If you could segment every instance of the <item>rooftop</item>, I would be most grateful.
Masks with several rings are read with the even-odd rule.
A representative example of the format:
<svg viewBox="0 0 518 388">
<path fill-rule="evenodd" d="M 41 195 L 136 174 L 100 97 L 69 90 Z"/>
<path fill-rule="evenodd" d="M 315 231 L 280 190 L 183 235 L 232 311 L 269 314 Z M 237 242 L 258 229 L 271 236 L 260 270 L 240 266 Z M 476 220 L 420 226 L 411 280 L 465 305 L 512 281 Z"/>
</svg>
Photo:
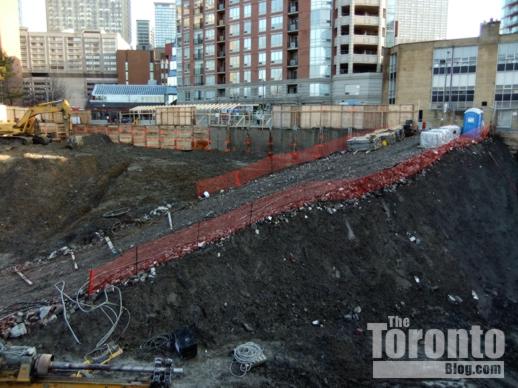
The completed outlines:
<svg viewBox="0 0 518 388">
<path fill-rule="evenodd" d="M 93 96 L 104 95 L 157 95 L 176 94 L 176 87 L 167 86 L 163 85 L 134 85 L 112 84 L 96 84 L 92 93 Z"/>
</svg>

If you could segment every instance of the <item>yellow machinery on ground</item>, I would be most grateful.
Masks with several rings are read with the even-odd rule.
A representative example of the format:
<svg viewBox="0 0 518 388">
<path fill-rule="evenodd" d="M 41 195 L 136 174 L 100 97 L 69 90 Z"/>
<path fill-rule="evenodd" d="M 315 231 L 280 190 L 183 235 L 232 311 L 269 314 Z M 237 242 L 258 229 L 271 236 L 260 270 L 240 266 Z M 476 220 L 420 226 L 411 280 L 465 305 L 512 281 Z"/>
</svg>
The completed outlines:
<svg viewBox="0 0 518 388">
<path fill-rule="evenodd" d="M 25 145 L 28 140 L 32 140 L 35 144 L 49 144 L 50 138 L 41 132 L 37 120 L 37 116 L 50 113 L 61 113 L 63 117 L 63 131 L 68 138 L 71 132 L 71 122 L 70 118 L 71 112 L 71 108 L 67 100 L 61 100 L 39 104 L 29 108 L 25 113 L 22 118 L 15 123 L 0 124 L 0 139 L 12 139 L 20 141 Z"/>
<path fill-rule="evenodd" d="M 173 375 L 183 373 L 182 369 L 173 367 L 172 360 L 156 358 L 154 366 L 144 365 L 110 365 L 95 363 L 89 364 L 54 361 L 53 355 L 47 354 L 37 355 L 35 347 L 19 346 L 4 346 L 0 341 L 0 387 L 5 388 L 142 388 L 171 388 Z M 98 375 L 88 374 L 76 374 L 85 371 L 97 371 Z M 116 380 L 112 376 L 116 373 L 120 375 Z"/>
</svg>

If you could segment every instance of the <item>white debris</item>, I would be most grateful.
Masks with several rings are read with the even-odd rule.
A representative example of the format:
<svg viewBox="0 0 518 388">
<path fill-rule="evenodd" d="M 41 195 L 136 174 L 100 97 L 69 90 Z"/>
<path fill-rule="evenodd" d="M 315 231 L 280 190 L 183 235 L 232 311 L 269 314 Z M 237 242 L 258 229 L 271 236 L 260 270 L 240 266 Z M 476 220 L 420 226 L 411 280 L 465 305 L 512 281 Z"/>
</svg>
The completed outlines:
<svg viewBox="0 0 518 388">
<path fill-rule="evenodd" d="M 52 308 L 51 306 L 43 306 L 39 308 L 39 319 L 42 320 L 46 318 L 50 312 Z"/>
<path fill-rule="evenodd" d="M 210 193 L 207 191 L 206 190 L 203 194 L 204 199 L 205 198 L 209 198 L 210 197 Z"/>
<path fill-rule="evenodd" d="M 418 239 L 414 236 L 410 236 L 409 239 L 411 242 L 416 242 L 417 240 Z"/>
<path fill-rule="evenodd" d="M 258 235 L 260 234 L 259 229 L 255 229 L 255 234 Z"/>
<path fill-rule="evenodd" d="M 24 323 L 20 323 L 11 328 L 11 329 L 9 333 L 9 337 L 12 338 L 17 338 L 27 334 L 27 329 Z"/>
<path fill-rule="evenodd" d="M 414 276 L 414 277 L 416 284 L 420 284 L 420 278 L 418 276 Z"/>
<path fill-rule="evenodd" d="M 478 295 L 477 294 L 473 289 L 472 291 L 472 296 L 474 300 L 478 301 L 479 299 Z"/>
<path fill-rule="evenodd" d="M 318 326 L 320 325 L 320 321 L 318 320 L 314 320 L 313 322 L 312 320 L 312 325 L 314 326 Z"/>
<path fill-rule="evenodd" d="M 153 278 L 156 277 L 156 269 L 155 267 L 151 267 L 150 269 L 150 273 L 149 277 Z"/>
</svg>

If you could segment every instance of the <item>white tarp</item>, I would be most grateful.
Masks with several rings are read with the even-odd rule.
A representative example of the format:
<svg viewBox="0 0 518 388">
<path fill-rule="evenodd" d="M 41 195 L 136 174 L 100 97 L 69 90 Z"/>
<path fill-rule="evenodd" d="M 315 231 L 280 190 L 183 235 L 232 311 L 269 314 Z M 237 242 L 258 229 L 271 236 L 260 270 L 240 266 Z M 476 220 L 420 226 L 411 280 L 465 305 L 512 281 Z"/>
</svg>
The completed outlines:
<svg viewBox="0 0 518 388">
<path fill-rule="evenodd" d="M 431 130 L 421 132 L 420 139 L 420 146 L 424 148 L 436 148 L 448 143 L 453 140 L 460 136 L 460 127 L 453 125 L 445 126 L 440 128 L 430 129 Z"/>
</svg>

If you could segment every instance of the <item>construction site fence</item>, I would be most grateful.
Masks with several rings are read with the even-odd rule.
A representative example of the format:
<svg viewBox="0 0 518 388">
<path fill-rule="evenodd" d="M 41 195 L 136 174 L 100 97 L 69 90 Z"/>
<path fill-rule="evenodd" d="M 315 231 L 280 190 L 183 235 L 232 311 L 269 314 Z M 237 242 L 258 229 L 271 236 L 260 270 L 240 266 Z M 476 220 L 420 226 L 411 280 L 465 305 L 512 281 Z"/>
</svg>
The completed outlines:
<svg viewBox="0 0 518 388">
<path fill-rule="evenodd" d="M 439 148 L 425 151 L 393 167 L 360 178 L 350 179 L 305 182 L 245 204 L 233 210 L 210 219 L 206 219 L 152 241 L 140 245 L 128 250 L 112 261 L 89 271 L 88 291 L 90 295 L 110 284 L 118 283 L 160 264 L 177 259 L 209 244 L 223 239 L 244 228 L 264 220 L 268 217 L 291 211 L 312 203 L 323 201 L 340 201 L 356 199 L 368 194 L 404 181 L 429 167 L 451 150 L 469 145 L 486 137 L 488 132 L 487 127 L 480 136 L 463 136 Z"/>
<path fill-rule="evenodd" d="M 146 126 L 124 125 L 103 126 L 99 125 L 74 125 L 73 130 L 74 134 L 103 134 L 110 137 L 111 141 L 115 143 L 132 145 L 142 147 L 179 150 L 185 151 L 196 150 L 206 150 L 210 149 L 210 140 L 209 129 L 189 126 Z"/>
<path fill-rule="evenodd" d="M 412 120 L 416 118 L 416 111 L 414 105 L 359 105 L 355 106 L 341 105 L 276 105 L 272 106 L 271 119 L 271 126 L 274 128 L 298 128 L 302 129 L 323 128 L 337 129 L 348 128 L 394 128 L 399 127 L 407 120 Z"/>
<path fill-rule="evenodd" d="M 346 150 L 347 146 L 347 141 L 353 136 L 360 136 L 372 132 L 372 130 L 353 131 L 350 129 L 346 131 L 347 134 L 336 139 L 300 150 L 287 153 L 271 154 L 264 158 L 246 166 L 215 177 L 208 178 L 201 180 L 196 183 L 196 194 L 200 197 L 204 192 L 212 193 L 241 186 L 256 179 L 290 167 L 313 161 L 330 155 L 333 153 Z"/>
</svg>

